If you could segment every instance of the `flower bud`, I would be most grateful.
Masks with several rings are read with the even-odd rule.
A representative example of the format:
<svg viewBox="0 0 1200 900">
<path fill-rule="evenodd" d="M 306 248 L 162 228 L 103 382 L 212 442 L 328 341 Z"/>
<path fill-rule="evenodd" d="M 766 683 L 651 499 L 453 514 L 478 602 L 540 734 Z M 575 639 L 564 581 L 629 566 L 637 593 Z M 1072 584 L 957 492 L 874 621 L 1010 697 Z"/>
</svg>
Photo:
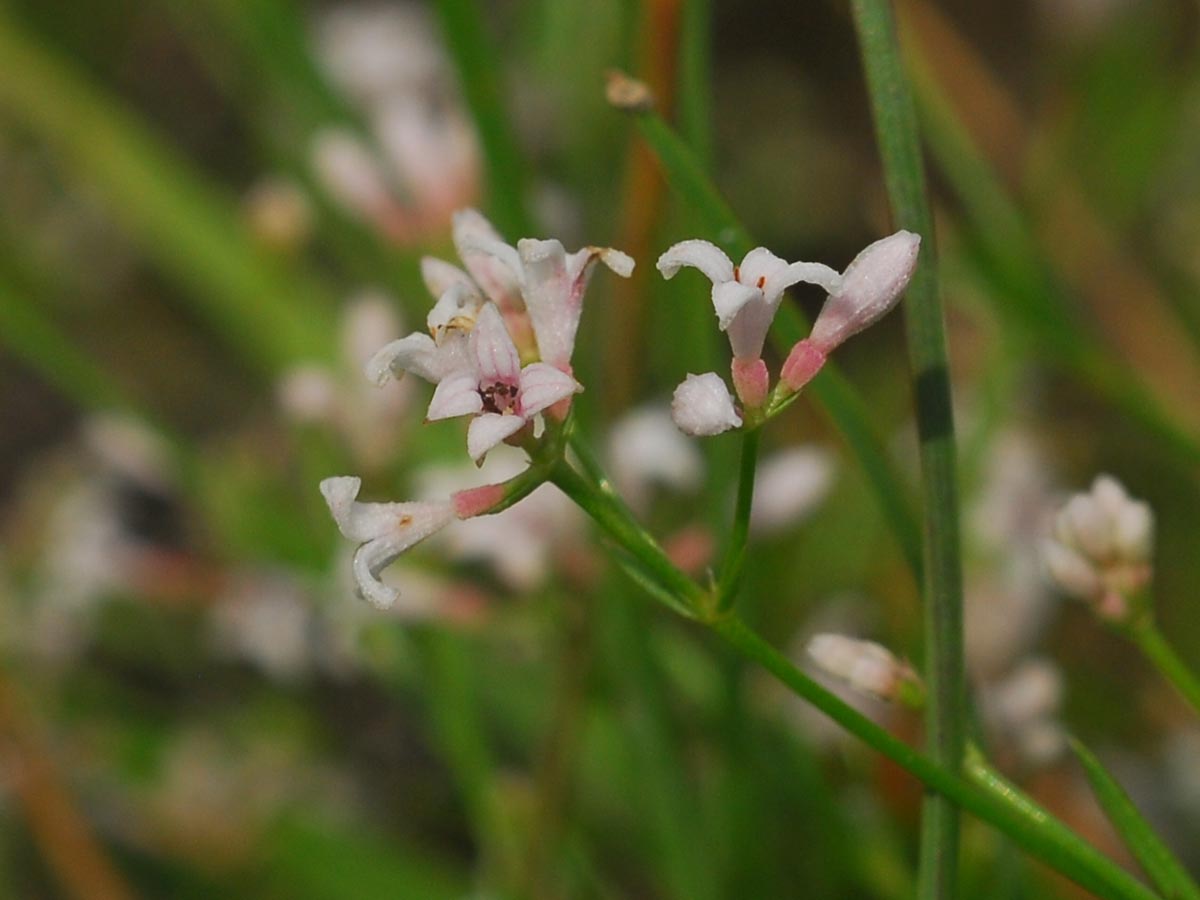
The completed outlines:
<svg viewBox="0 0 1200 900">
<path fill-rule="evenodd" d="M 735 409 L 732 396 L 721 377 L 712 371 L 701 375 L 690 374 L 675 390 L 672 405 L 672 418 L 681 431 L 694 436 L 712 436 L 742 425 L 742 420 Z"/>
<path fill-rule="evenodd" d="M 921 238 L 917 234 L 901 230 L 870 245 L 858 254 L 843 273 L 840 284 L 826 302 L 813 328 L 810 339 L 826 355 L 851 336 L 865 329 L 886 314 L 898 300 L 915 270 Z"/>
<path fill-rule="evenodd" d="M 817 634 L 808 642 L 807 651 L 818 667 L 828 674 L 845 682 L 854 689 L 888 702 L 900 702 L 913 707 L 919 706 L 923 701 L 924 689 L 917 675 L 908 664 L 897 659 L 888 649 L 877 643 L 836 634 Z"/>
</svg>

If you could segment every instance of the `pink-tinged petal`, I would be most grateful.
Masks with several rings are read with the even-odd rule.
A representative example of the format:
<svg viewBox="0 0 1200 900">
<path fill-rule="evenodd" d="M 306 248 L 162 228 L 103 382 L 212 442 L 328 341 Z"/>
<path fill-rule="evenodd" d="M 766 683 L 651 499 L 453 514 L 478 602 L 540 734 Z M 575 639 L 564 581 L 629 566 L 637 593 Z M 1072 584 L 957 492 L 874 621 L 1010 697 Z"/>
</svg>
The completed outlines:
<svg viewBox="0 0 1200 900">
<path fill-rule="evenodd" d="M 818 285 L 829 293 L 837 292 L 841 284 L 841 275 L 830 267 L 819 263 L 797 262 L 789 265 L 766 278 L 763 290 L 768 303 L 776 307 L 784 290 L 800 282 Z"/>
<path fill-rule="evenodd" d="M 460 519 L 467 519 L 486 514 L 504 500 L 506 495 L 506 484 L 489 484 L 456 492 L 452 497 L 456 515 Z"/>
<path fill-rule="evenodd" d="M 556 240 L 521 239 L 517 246 L 524 275 L 525 301 L 541 358 L 555 365 L 564 365 L 569 362 L 582 310 L 581 295 L 574 295 L 571 276 L 568 271 L 566 254 L 561 243 Z"/>
<path fill-rule="evenodd" d="M 764 247 L 758 247 L 748 252 L 738 267 L 737 279 L 743 284 L 765 290 L 765 283 L 771 278 L 777 276 L 788 268 L 788 263 Z"/>
<path fill-rule="evenodd" d="M 436 383 L 443 377 L 445 361 L 440 359 L 437 345 L 429 335 L 417 332 L 387 344 L 373 355 L 364 366 L 364 373 L 369 380 L 380 387 L 392 377 L 400 377 L 408 371 L 431 383 Z"/>
<path fill-rule="evenodd" d="M 755 408 L 762 406 L 766 402 L 770 381 L 769 374 L 765 361 L 758 357 L 734 357 L 731 368 L 731 374 L 735 390 L 744 407 Z"/>
<path fill-rule="evenodd" d="M 429 331 L 437 343 L 441 344 L 449 334 L 455 332 L 468 333 L 473 329 L 478 313 L 485 301 L 471 282 L 459 282 L 452 285 L 441 295 L 428 315 L 426 321 Z"/>
<path fill-rule="evenodd" d="M 486 413 L 475 417 L 469 426 L 467 440 L 468 453 L 476 462 L 480 462 L 489 451 L 522 428 L 526 422 L 524 417 L 517 415 L 505 415 L 493 413 Z"/>
<path fill-rule="evenodd" d="M 671 279 L 682 267 L 690 266 L 699 270 L 711 280 L 714 285 L 733 280 L 734 276 L 732 263 L 728 256 L 717 246 L 705 240 L 694 239 L 678 243 L 669 248 L 659 257 L 656 266 L 665 279 Z"/>
<path fill-rule="evenodd" d="M 453 220 L 453 240 L 460 256 L 471 275 L 489 298 L 504 308 L 522 308 L 520 261 L 516 250 L 504 242 L 501 236 L 486 218 L 475 209 L 464 209 L 455 213 Z"/>
<path fill-rule="evenodd" d="M 887 313 L 898 300 L 916 268 L 921 236 L 901 230 L 866 247 L 846 269 L 836 293 L 831 294 L 814 325 L 810 338 L 827 353 L 851 336 L 863 330 Z"/>
<path fill-rule="evenodd" d="M 781 381 L 793 392 L 799 391 L 820 371 L 827 359 L 825 352 L 808 339 L 802 339 L 792 349 L 782 368 Z"/>
<path fill-rule="evenodd" d="M 721 330 L 725 331 L 747 304 L 755 301 L 762 302 L 762 292 L 757 288 L 744 285 L 736 281 L 728 281 L 721 283 L 715 284 L 712 290 L 712 299 Z"/>
<path fill-rule="evenodd" d="M 713 436 L 741 425 L 742 421 L 733 404 L 733 400 L 723 380 L 716 373 L 711 372 L 701 375 L 690 374 L 675 390 L 672 405 L 672 418 L 681 431 L 694 436 Z"/>
<path fill-rule="evenodd" d="M 455 284 L 461 283 L 473 288 L 474 284 L 466 272 L 456 266 L 434 257 L 426 256 L 421 259 L 421 272 L 424 283 L 432 296 L 440 297 Z"/>
<path fill-rule="evenodd" d="M 471 349 L 478 375 L 478 384 L 485 385 L 500 383 L 518 385 L 520 377 L 520 362 L 518 352 L 505 326 L 498 308 L 490 303 L 484 305 L 477 316 L 474 329 L 471 334 Z"/>
<path fill-rule="evenodd" d="M 527 419 L 575 393 L 582 391 L 582 387 L 574 378 L 551 365 L 546 363 L 533 363 L 523 369 L 520 378 L 520 411 Z"/>
<path fill-rule="evenodd" d="M 396 507 L 399 511 L 389 530 L 361 545 L 356 553 L 352 564 L 358 592 L 374 606 L 383 609 L 390 607 L 398 598 L 398 591 L 380 581 L 380 573 L 404 552 L 450 523 L 455 517 L 453 503 L 401 503 L 380 505 Z"/>
<path fill-rule="evenodd" d="M 478 388 L 478 382 L 474 375 L 463 373 L 450 376 L 439 382 L 430 403 L 426 417 L 429 422 L 479 413 L 484 407 Z"/>
</svg>

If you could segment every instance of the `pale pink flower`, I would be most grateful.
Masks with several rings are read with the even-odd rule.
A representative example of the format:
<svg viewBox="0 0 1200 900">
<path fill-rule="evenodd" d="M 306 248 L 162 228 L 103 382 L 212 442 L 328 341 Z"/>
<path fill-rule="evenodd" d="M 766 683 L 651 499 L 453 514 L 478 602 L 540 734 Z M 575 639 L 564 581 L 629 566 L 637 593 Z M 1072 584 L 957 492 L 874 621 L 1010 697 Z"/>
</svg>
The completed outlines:
<svg viewBox="0 0 1200 900">
<path fill-rule="evenodd" d="M 469 368 L 456 371 L 439 381 L 428 409 L 427 419 L 431 421 L 468 415 L 474 416 L 468 430 L 468 453 L 479 462 L 491 448 L 520 431 L 537 414 L 583 389 L 570 375 L 544 362 L 532 363 L 522 368 L 516 348 L 495 305 L 487 303 L 480 312 L 469 341 Z"/>
<path fill-rule="evenodd" d="M 911 667 L 900 660 L 886 648 L 875 642 L 826 633 L 814 635 L 806 646 L 808 654 L 822 671 L 843 681 L 852 688 L 882 700 L 908 702 L 918 700 L 923 692 L 919 679 Z"/>
<path fill-rule="evenodd" d="M 681 431 L 694 436 L 713 436 L 742 425 L 742 420 L 734 406 L 733 399 L 723 380 L 716 373 L 711 372 L 700 375 L 691 374 L 675 389 L 672 405 L 672 418 Z"/>
</svg>

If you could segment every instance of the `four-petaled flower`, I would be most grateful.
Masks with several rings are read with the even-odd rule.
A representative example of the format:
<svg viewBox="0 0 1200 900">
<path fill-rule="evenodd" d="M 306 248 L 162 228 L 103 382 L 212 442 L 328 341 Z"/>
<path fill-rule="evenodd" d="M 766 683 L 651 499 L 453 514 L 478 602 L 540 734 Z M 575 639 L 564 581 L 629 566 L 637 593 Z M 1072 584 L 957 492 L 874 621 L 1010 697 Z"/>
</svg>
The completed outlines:
<svg viewBox="0 0 1200 900">
<path fill-rule="evenodd" d="M 518 353 L 495 304 L 486 304 L 480 312 L 468 342 L 468 366 L 445 377 L 437 384 L 426 418 L 431 421 L 467 415 L 475 415 L 469 427 L 467 442 L 469 455 L 478 462 L 493 447 L 520 431 L 536 414 L 583 389 L 573 377 L 547 363 L 537 362 L 521 367 Z"/>
</svg>

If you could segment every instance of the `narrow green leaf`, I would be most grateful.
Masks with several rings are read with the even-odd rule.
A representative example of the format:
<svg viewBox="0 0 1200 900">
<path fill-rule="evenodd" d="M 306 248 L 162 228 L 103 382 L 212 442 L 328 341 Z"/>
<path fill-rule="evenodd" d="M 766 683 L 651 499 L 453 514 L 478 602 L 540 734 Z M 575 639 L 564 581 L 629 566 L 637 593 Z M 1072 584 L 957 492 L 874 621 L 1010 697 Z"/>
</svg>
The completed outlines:
<svg viewBox="0 0 1200 900">
<path fill-rule="evenodd" d="M 1200 889 L 1142 816 L 1126 792 L 1088 749 L 1076 739 L 1071 738 L 1071 746 L 1084 769 L 1089 782 L 1104 811 L 1148 876 L 1168 900 L 1200 900 Z"/>
</svg>

